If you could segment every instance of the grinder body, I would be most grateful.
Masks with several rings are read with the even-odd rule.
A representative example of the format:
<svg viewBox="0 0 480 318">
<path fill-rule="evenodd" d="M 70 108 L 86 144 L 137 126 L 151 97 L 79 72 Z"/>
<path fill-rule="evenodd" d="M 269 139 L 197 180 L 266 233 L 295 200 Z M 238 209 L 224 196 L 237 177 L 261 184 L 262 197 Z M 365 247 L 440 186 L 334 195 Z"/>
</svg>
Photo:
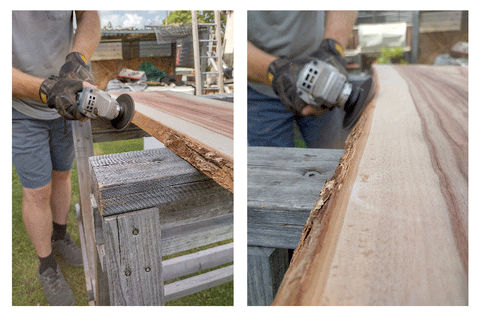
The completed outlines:
<svg viewBox="0 0 480 318">
<path fill-rule="evenodd" d="M 104 118 L 110 120 L 113 127 L 119 130 L 125 129 L 131 121 L 132 118 L 135 111 L 134 103 L 132 99 L 129 95 L 125 94 L 120 95 L 117 99 L 115 99 L 105 92 L 99 89 L 92 87 L 85 87 L 78 95 L 78 110 L 85 116 L 92 119 L 99 118 Z"/>
<path fill-rule="evenodd" d="M 309 105 L 318 107 L 321 106 L 326 106 L 326 108 L 338 107 L 343 108 L 352 90 L 352 84 L 349 83 L 346 76 L 340 72 L 332 65 L 326 62 L 316 59 L 306 64 L 299 73 L 297 79 L 297 87 L 300 97 Z"/>
<path fill-rule="evenodd" d="M 371 76 L 360 85 L 349 82 L 346 75 L 342 73 L 335 67 L 329 63 L 318 59 L 314 59 L 305 65 L 298 74 L 296 83 L 298 95 L 305 103 L 314 107 L 318 110 L 317 114 L 320 114 L 322 110 L 325 111 L 338 107 L 345 111 L 343 126 L 346 130 L 352 128 L 358 120 L 366 105 L 373 96 L 375 84 Z"/>
</svg>

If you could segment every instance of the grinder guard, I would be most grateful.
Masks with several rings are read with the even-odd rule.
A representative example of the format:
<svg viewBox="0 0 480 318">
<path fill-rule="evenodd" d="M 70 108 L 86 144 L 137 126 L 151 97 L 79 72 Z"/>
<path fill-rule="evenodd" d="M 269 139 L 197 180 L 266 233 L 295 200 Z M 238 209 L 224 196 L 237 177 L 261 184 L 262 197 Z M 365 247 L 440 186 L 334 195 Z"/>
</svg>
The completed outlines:
<svg viewBox="0 0 480 318">
<path fill-rule="evenodd" d="M 120 106 L 120 110 L 119 115 L 114 119 L 110 121 L 113 127 L 122 132 L 130 123 L 134 115 L 135 111 L 134 101 L 130 95 L 126 94 L 122 94 L 117 98 L 117 102 L 118 102 Z"/>
</svg>

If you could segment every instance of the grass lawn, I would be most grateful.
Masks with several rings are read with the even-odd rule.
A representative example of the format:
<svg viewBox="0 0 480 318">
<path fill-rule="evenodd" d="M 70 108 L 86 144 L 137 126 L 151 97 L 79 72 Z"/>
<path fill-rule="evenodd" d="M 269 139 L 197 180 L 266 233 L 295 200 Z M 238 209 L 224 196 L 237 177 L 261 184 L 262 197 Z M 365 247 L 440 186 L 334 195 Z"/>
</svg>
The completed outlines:
<svg viewBox="0 0 480 318">
<path fill-rule="evenodd" d="M 33 247 L 26 232 L 22 219 L 21 207 L 22 203 L 22 188 L 15 170 L 12 166 L 12 294 L 12 306 L 43 306 L 49 305 L 44 296 L 40 282 L 36 275 L 39 262 Z M 233 281 L 225 284 L 167 303 L 167 305 L 190 306 L 196 305 L 207 306 L 213 305 L 220 306 L 233 306 Z M 71 287 L 75 295 L 77 306 L 88 306 L 85 279 L 83 268 L 76 268 L 66 265 L 63 261 L 58 260 L 65 278 Z M 134 151 L 143 149 L 143 139 L 134 139 L 134 140 L 99 143 L 94 144 L 94 151 L 96 155 Z M 75 210 L 75 204 L 79 202 L 77 171 L 75 163 L 72 173 L 72 201 L 70 207 L 68 225 L 67 230 L 80 247 L 79 236 Z"/>
</svg>

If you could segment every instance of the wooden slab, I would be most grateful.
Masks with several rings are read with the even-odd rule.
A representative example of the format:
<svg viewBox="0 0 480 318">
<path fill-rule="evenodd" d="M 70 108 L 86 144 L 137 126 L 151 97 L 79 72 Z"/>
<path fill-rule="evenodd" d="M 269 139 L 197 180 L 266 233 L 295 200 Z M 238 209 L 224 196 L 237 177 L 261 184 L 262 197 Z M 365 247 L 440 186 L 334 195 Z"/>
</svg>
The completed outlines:
<svg viewBox="0 0 480 318">
<path fill-rule="evenodd" d="M 179 93 L 158 91 L 150 92 L 134 92 L 128 94 L 135 100 L 136 113 L 132 121 L 136 125 L 163 143 L 181 157 L 186 160 L 202 172 L 233 193 L 233 104 L 227 102 Z M 120 94 L 110 94 L 116 97 Z"/>
<path fill-rule="evenodd" d="M 273 305 L 466 305 L 468 301 L 468 240 L 467 227 L 468 153 L 467 116 L 468 112 L 467 69 L 459 67 L 409 66 L 398 67 L 384 66 L 375 68 L 380 86 L 378 93 L 347 140 L 345 152 L 333 177 L 327 181 L 303 231 L 302 237 Z"/>
</svg>

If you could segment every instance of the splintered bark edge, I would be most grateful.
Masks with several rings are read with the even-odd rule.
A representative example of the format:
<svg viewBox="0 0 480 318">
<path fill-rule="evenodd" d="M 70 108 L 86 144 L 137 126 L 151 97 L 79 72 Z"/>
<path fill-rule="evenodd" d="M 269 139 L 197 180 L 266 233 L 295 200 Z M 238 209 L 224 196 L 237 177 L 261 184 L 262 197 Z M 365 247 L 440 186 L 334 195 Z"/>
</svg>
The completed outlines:
<svg viewBox="0 0 480 318">
<path fill-rule="evenodd" d="M 211 178 L 223 187 L 233 193 L 233 158 L 223 157 L 210 150 L 200 143 L 192 140 L 188 137 L 165 126 L 138 112 L 136 112 L 132 121 L 135 124 L 152 136 L 156 138 L 166 146 L 206 175 Z"/>
<path fill-rule="evenodd" d="M 289 267 L 282 282 L 272 305 L 309 305 L 316 304 L 314 295 L 302 292 L 303 287 L 309 282 L 320 282 L 325 283 L 327 277 L 331 263 L 346 209 L 359 164 L 369 135 L 376 99 L 376 95 L 366 108 L 360 119 L 347 138 L 345 146 L 345 152 L 339 163 L 332 177 L 326 181 L 304 227 L 300 241 L 294 253 Z M 323 284 L 316 289 L 316 295 L 322 295 L 325 288 Z M 320 263 L 321 268 L 312 268 Z"/>
</svg>

